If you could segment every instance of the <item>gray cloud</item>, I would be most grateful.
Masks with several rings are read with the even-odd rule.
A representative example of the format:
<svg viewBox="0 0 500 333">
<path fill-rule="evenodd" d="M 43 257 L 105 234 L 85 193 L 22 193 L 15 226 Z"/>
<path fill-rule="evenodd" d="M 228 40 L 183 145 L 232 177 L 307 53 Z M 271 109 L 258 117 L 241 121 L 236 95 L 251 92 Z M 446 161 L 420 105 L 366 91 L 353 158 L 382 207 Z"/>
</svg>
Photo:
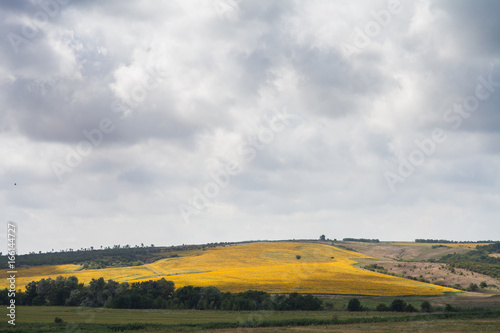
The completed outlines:
<svg viewBox="0 0 500 333">
<path fill-rule="evenodd" d="M 48 13 L 39 2 L 4 2 L 0 15 L 0 135 L 0 190 L 1 220 L 14 220 L 20 224 L 19 245 L 20 252 L 105 245 L 152 243 L 159 245 L 252 239 L 315 238 L 322 233 L 332 238 L 355 237 L 410 240 L 417 238 L 483 239 L 500 237 L 495 226 L 500 206 L 498 171 L 500 165 L 498 140 L 500 91 L 498 2 L 494 1 L 402 1 L 386 22 L 378 23 L 392 8 L 388 1 L 334 2 L 231 1 L 221 8 L 219 2 L 191 1 L 157 3 L 112 1 L 71 1 Z M 453 108 L 478 94 L 483 94 L 476 111 L 461 113 Z M 186 221 L 179 208 L 188 206 L 197 211 Z M 447 139 L 429 144 L 437 127 Z M 216 195 L 199 199 L 211 186 Z M 48 14 L 45 22 L 35 20 L 39 12 Z M 390 187 L 387 172 L 399 178 Z M 353 54 L 346 54 L 346 44 L 357 47 Z M 231 175 L 226 171 L 236 164 L 240 170 Z M 405 163 L 413 169 L 406 174 L 400 170 Z M 12 45 L 12 34 L 22 38 Z M 483 80 L 493 81 L 487 88 Z"/>
</svg>

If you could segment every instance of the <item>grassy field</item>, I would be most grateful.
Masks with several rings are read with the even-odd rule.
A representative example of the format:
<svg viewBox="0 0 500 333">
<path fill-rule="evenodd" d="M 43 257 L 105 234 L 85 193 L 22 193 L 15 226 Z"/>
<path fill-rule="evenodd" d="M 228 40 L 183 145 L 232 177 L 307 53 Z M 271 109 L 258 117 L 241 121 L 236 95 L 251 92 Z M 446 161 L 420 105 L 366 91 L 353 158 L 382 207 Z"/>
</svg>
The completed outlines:
<svg viewBox="0 0 500 333">
<path fill-rule="evenodd" d="M 258 333 L 271 332 L 299 332 L 303 333 L 312 332 L 316 333 L 321 332 L 347 332 L 358 333 L 371 332 L 382 333 L 405 332 L 438 332 L 442 333 L 469 332 L 497 332 L 500 325 L 500 319 L 470 319 L 464 320 L 451 319 L 447 320 L 418 321 L 412 322 L 393 322 L 371 323 L 363 323 L 336 325 L 325 325 L 309 327 L 291 327 L 253 328 L 252 332 Z M 221 329 L 216 332 L 241 332 L 241 329 Z"/>
<path fill-rule="evenodd" d="M 190 310 L 172 310 L 154 309 L 150 310 L 132 309 L 91 308 L 83 307 L 47 306 L 17 306 L 17 322 L 22 323 L 52 323 L 55 317 L 61 317 L 65 322 L 87 323 L 91 322 L 96 323 L 116 324 L 137 323 L 176 324 L 222 322 L 238 322 L 252 320 L 283 320 L 297 318 L 330 319 L 335 316 L 340 319 L 377 316 L 379 317 L 408 315 L 406 313 L 384 312 L 372 311 L 381 303 L 389 305 L 396 297 L 384 296 L 357 296 L 361 303 L 362 307 L 368 310 L 360 312 L 347 312 L 347 304 L 353 296 L 333 295 L 321 296 L 325 303 L 329 303 L 328 310 L 322 311 L 234 311 Z M 415 296 L 397 297 L 419 309 L 422 301 L 429 301 L 436 310 L 442 309 L 447 303 L 458 309 L 483 308 L 500 311 L 500 296 L 482 297 L 471 294 L 448 296 Z"/>
<path fill-rule="evenodd" d="M 18 308 L 16 323 L 53 323 L 56 316 L 62 319 L 66 322 L 83 323 L 114 324 L 141 323 L 164 324 L 192 324 L 222 322 L 228 322 L 232 323 L 249 321 L 254 320 L 284 320 L 300 318 L 323 319 L 331 319 L 334 314 L 341 319 L 346 318 L 354 318 L 376 316 L 400 316 L 407 315 L 403 313 L 377 312 L 314 311 L 233 311 L 191 310 L 134 310 L 98 308 L 64 307 L 34 307 L 23 306 Z"/>
<path fill-rule="evenodd" d="M 175 330 L 231 332 L 239 331 L 274 332 L 306 331 L 311 332 L 333 331 L 372 332 L 429 332 L 438 330 L 442 332 L 459 332 L 496 331 L 492 328 L 498 329 L 500 322 L 500 312 L 490 312 L 474 314 L 449 314 L 453 319 L 446 319 L 446 314 L 414 314 L 389 312 L 301 311 L 280 312 L 272 311 L 249 311 L 233 312 L 223 311 L 175 310 L 134 310 L 100 309 L 69 307 L 18 307 L 16 315 L 16 327 L 14 328 L 4 322 L 0 323 L 0 332 L 114 332 L 118 331 L 143 332 L 168 331 Z M 238 328 L 239 325 L 267 326 L 251 328 Z M 56 316 L 64 321 L 60 324 L 53 324 Z M 406 299 L 410 302 L 423 300 L 415 297 Z M 368 299 L 362 299 L 362 303 L 369 304 Z M 374 298 L 374 303 L 381 300 Z"/>
<path fill-rule="evenodd" d="M 353 266 L 360 260 L 372 258 L 367 255 L 322 244 L 285 242 L 273 243 L 266 242 L 216 248 L 201 251 L 193 251 L 188 255 L 160 260 L 156 262 L 142 266 L 93 270 L 80 270 L 78 265 L 48 266 L 23 269 L 18 270 L 16 282 L 19 289 L 31 281 L 49 277 L 55 278 L 59 275 L 67 277 L 73 275 L 77 276 L 80 282 L 88 283 L 92 278 L 102 277 L 120 282 L 133 282 L 163 278 L 173 281 L 178 288 L 187 285 L 202 286 L 215 286 L 224 292 L 240 292 L 248 290 L 259 290 L 271 293 L 288 293 L 293 292 L 306 293 L 395 296 L 400 295 L 439 295 L 449 292 L 458 292 L 453 289 L 363 270 Z M 7 281 L 1 275 L 0 288 L 5 288 Z"/>
</svg>

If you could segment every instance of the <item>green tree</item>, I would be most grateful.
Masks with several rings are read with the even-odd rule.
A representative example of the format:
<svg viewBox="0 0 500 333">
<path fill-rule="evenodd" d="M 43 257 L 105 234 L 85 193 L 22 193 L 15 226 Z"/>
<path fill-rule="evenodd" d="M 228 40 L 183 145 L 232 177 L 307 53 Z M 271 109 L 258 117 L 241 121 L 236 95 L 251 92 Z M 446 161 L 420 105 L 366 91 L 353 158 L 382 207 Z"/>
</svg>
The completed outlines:
<svg viewBox="0 0 500 333">
<path fill-rule="evenodd" d="M 348 311 L 360 311 L 361 309 L 361 305 L 360 301 L 356 298 L 353 298 L 349 300 L 347 308 Z"/>
<path fill-rule="evenodd" d="M 202 287 L 200 291 L 200 295 L 201 297 L 199 301 L 198 302 L 197 308 L 206 310 L 211 309 L 211 310 L 218 309 L 220 306 L 221 301 L 222 297 L 222 293 L 215 287 Z"/>
<path fill-rule="evenodd" d="M 7 288 L 0 290 L 0 305 L 10 305 L 10 297 L 8 297 L 9 292 Z"/>
<path fill-rule="evenodd" d="M 406 312 L 415 312 L 417 311 L 413 305 L 408 303 L 408 304 L 405 305 L 404 310 Z"/>
<path fill-rule="evenodd" d="M 321 241 L 325 241 L 326 239 L 325 235 L 324 234 L 320 236 L 319 240 Z"/>
<path fill-rule="evenodd" d="M 199 301 L 201 297 L 200 294 L 201 287 L 187 286 L 180 288 L 176 290 L 174 294 L 174 298 L 177 298 L 182 305 L 187 309 L 191 309 L 195 308 Z"/>
<path fill-rule="evenodd" d="M 33 304 L 32 303 L 33 299 L 38 296 L 37 285 L 39 284 L 35 281 L 32 281 L 28 283 L 25 288 L 26 288 L 25 297 L 25 301 L 27 305 L 35 305 Z"/>
<path fill-rule="evenodd" d="M 432 307 L 430 303 L 431 302 L 425 301 L 421 303 L 420 307 L 422 312 L 430 312 L 432 311 Z"/>
<path fill-rule="evenodd" d="M 395 301 L 394 299 L 390 306 L 390 309 L 391 311 L 402 312 L 405 310 L 406 304 L 403 300 L 399 299 L 396 299 Z"/>
<path fill-rule="evenodd" d="M 482 281 L 479 286 L 481 288 L 486 288 L 488 286 L 486 282 L 484 281 Z"/>
<path fill-rule="evenodd" d="M 469 287 L 466 289 L 469 291 L 473 291 L 473 292 L 478 290 L 479 289 L 478 285 L 474 283 L 470 283 Z"/>
</svg>

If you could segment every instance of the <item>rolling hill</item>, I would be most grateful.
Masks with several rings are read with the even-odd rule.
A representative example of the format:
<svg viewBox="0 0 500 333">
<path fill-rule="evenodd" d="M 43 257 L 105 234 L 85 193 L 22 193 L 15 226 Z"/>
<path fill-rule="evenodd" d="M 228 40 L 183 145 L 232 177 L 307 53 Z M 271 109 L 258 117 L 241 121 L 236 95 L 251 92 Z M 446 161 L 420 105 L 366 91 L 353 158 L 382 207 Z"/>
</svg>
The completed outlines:
<svg viewBox="0 0 500 333">
<path fill-rule="evenodd" d="M 19 269 L 16 282 L 18 288 L 22 288 L 31 281 L 47 278 L 55 278 L 60 275 L 66 277 L 74 275 L 82 282 L 87 283 L 94 278 L 102 277 L 120 282 L 134 282 L 164 278 L 173 281 L 178 288 L 187 285 L 202 286 L 214 286 L 223 291 L 238 292 L 252 289 L 275 293 L 289 293 L 293 292 L 323 294 L 366 295 L 396 296 L 411 295 L 441 295 L 447 292 L 454 292 L 458 290 L 365 270 L 353 266 L 362 260 L 376 259 L 367 255 L 324 244 L 300 242 L 262 242 L 248 244 L 179 252 L 179 256 L 159 260 L 149 264 L 138 266 L 88 270 L 82 270 L 80 265 L 60 265 L 23 268 Z M 2 275 L 0 288 L 7 287 L 6 280 Z"/>
</svg>

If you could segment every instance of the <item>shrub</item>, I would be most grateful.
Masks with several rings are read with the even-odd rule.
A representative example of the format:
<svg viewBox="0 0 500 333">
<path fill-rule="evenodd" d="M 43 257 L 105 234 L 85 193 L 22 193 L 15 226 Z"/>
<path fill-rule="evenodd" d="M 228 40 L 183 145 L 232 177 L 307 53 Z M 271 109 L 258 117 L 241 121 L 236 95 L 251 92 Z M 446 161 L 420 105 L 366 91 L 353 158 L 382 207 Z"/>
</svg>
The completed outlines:
<svg viewBox="0 0 500 333">
<path fill-rule="evenodd" d="M 402 312 L 405 310 L 406 304 L 403 300 L 399 299 L 396 299 L 391 303 L 390 308 L 391 311 Z"/>
<path fill-rule="evenodd" d="M 55 317 L 54 322 L 54 323 L 59 324 L 63 322 L 63 320 L 61 318 L 57 317 Z"/>
<path fill-rule="evenodd" d="M 430 303 L 431 302 L 425 301 L 421 303 L 420 307 L 422 312 L 430 312 L 432 311 L 432 307 Z"/>
<path fill-rule="evenodd" d="M 486 288 L 488 286 L 486 282 L 484 281 L 480 283 L 479 287 L 482 288 Z"/>
<path fill-rule="evenodd" d="M 479 288 L 477 284 L 471 283 L 467 289 L 467 291 L 477 291 Z"/>
<path fill-rule="evenodd" d="M 406 304 L 406 306 L 404 308 L 404 312 L 415 312 L 417 311 L 415 307 L 411 304 Z"/>
<path fill-rule="evenodd" d="M 377 305 L 376 310 L 377 311 L 388 311 L 389 309 L 386 304 L 382 303 L 381 303 Z"/>
<path fill-rule="evenodd" d="M 353 298 L 349 300 L 347 308 L 348 311 L 359 311 L 361 310 L 361 306 L 360 302 L 357 298 Z"/>
<path fill-rule="evenodd" d="M 301 258 L 301 256 L 300 255 L 296 255 L 296 259 L 300 260 Z"/>
</svg>

